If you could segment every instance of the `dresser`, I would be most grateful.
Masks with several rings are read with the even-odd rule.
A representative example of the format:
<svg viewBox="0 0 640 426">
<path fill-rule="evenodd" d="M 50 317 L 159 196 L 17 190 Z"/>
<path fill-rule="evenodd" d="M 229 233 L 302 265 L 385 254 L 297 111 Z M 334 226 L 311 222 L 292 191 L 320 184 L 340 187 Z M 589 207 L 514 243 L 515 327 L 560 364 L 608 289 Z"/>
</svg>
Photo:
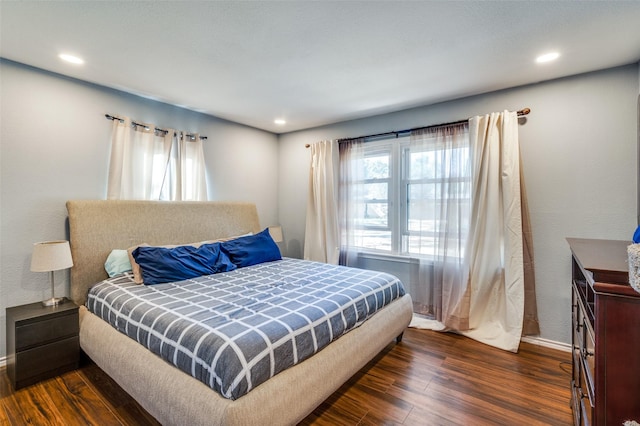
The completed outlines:
<svg viewBox="0 0 640 426">
<path fill-rule="evenodd" d="M 73 369 L 78 367 L 80 354 L 78 333 L 79 327 L 78 306 L 71 301 L 57 306 L 46 307 L 40 302 L 19 306 L 6 308 L 7 362 L 7 373 L 14 388 L 18 389 Z"/>
<path fill-rule="evenodd" d="M 572 254 L 572 406 L 575 425 L 621 425 L 628 420 L 640 421 L 640 295 L 628 284 L 627 247 L 632 242 L 624 241 L 567 238 Z"/>
</svg>

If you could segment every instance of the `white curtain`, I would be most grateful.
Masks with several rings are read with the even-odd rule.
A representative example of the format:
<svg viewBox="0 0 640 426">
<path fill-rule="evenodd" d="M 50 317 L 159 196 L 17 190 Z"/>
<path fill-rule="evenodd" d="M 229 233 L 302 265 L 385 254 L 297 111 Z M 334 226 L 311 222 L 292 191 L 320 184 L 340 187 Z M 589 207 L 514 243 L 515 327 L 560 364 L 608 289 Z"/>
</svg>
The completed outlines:
<svg viewBox="0 0 640 426">
<path fill-rule="evenodd" d="M 198 134 L 188 134 L 181 132 L 174 137 L 170 158 L 169 165 L 163 186 L 162 199 L 172 200 L 207 201 L 206 171 L 204 159 L 203 143 Z"/>
<path fill-rule="evenodd" d="M 133 125 L 128 117 L 112 120 L 112 134 L 107 195 L 107 199 L 172 200 L 189 200 L 200 201 L 207 200 L 206 179 L 202 141 L 197 135 L 192 139 L 186 136 L 185 132 L 176 132 L 172 129 L 157 132 L 154 125 Z"/>
<path fill-rule="evenodd" d="M 337 219 L 337 183 L 338 145 L 337 141 L 321 141 L 311 145 L 311 163 L 309 181 L 304 250 L 304 259 L 337 264 L 339 257 L 339 237 Z"/>
<path fill-rule="evenodd" d="M 414 304 L 414 312 L 436 320 L 429 328 L 437 329 L 448 328 L 458 330 L 469 329 L 469 259 L 466 253 L 470 220 L 471 175 L 468 124 L 464 124 L 419 130 L 411 133 L 409 146 L 406 150 L 404 160 L 407 165 L 405 180 L 408 226 L 406 233 L 408 253 L 419 262 L 418 276 L 411 279 L 411 294 Z"/>
<path fill-rule="evenodd" d="M 461 333 L 467 336 L 495 347 L 517 352 L 522 332 L 524 311 L 524 279 L 522 221 L 520 187 L 520 168 L 517 113 L 506 112 L 474 117 L 469 122 L 469 129 L 472 158 L 473 187 L 469 255 L 471 292 L 470 309 L 470 329 Z"/>
</svg>

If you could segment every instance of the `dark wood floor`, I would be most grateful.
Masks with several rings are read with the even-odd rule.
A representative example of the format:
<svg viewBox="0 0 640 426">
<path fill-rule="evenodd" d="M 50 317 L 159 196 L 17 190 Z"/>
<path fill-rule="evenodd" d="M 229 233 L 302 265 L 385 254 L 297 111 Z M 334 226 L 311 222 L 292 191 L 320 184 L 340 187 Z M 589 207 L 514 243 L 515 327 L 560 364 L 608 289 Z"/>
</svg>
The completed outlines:
<svg viewBox="0 0 640 426">
<path fill-rule="evenodd" d="M 569 404 L 570 353 L 563 352 L 523 343 L 518 354 L 501 351 L 454 334 L 408 329 L 401 344 L 392 344 L 304 420 L 301 425 L 567 425 L 573 422 Z M 147 413 L 94 364 L 88 364 L 80 369 L 17 391 L 12 390 L 4 370 L 0 368 L 0 425 L 156 425 L 156 421 Z"/>
</svg>

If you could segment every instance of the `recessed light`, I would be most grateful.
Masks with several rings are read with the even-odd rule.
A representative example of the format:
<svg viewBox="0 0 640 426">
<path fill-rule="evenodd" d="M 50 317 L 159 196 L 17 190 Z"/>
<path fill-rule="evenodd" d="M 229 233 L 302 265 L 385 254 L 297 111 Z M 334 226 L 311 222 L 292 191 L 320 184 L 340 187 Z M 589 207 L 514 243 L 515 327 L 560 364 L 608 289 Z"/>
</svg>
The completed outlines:
<svg viewBox="0 0 640 426">
<path fill-rule="evenodd" d="M 557 59 L 560 55 L 558 52 L 551 52 L 539 56 L 536 58 L 536 62 L 539 63 L 544 63 L 553 61 Z"/>
<path fill-rule="evenodd" d="M 276 119 L 275 118 L 274 123 L 278 125 L 282 125 L 286 124 L 286 121 L 283 119 Z"/>
<path fill-rule="evenodd" d="M 60 54 L 59 57 L 61 59 L 68 62 L 75 64 L 83 64 L 84 62 L 84 60 L 78 57 L 72 55 L 66 54 Z"/>
</svg>

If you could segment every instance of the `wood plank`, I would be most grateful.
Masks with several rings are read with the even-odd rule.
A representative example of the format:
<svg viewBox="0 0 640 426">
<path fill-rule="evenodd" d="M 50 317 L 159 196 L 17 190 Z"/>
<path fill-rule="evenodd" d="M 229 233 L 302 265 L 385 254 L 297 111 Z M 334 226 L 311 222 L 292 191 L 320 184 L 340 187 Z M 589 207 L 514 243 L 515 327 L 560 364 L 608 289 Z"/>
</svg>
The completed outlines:
<svg viewBox="0 0 640 426">
<path fill-rule="evenodd" d="M 455 334 L 408 329 L 401 344 L 392 343 L 303 420 L 300 424 L 305 426 L 400 425 L 493 425 L 497 424 L 558 425 L 572 425 L 570 401 L 570 354 L 534 345 L 523 343 L 518 354 L 499 350 Z M 79 369 L 54 379 L 13 392 L 4 370 L 0 368 L 0 425 L 14 426 L 26 424 L 57 424 L 144 425 L 157 426 L 158 422 L 143 409 L 112 380 L 93 363 L 88 363 Z"/>
<path fill-rule="evenodd" d="M 89 363 L 79 370 L 78 373 L 86 383 L 115 415 L 123 425 L 158 426 L 158 422 L 132 398 L 112 379 L 93 363 Z"/>
<path fill-rule="evenodd" d="M 6 367 L 3 367 L 0 371 L 0 425 L 7 425 L 16 424 L 17 419 L 14 420 L 9 416 L 15 413 L 15 406 L 17 403 L 15 402 L 9 378 L 6 372 Z"/>
<path fill-rule="evenodd" d="M 354 399 L 349 395 L 345 395 L 338 391 L 325 401 L 300 423 L 300 425 L 331 426 L 343 425 L 345 426 L 358 424 L 367 413 L 368 409 Z"/>
<path fill-rule="evenodd" d="M 3 396 L 2 403 L 7 415 L 9 424 L 14 425 L 20 425 L 31 424 L 38 425 L 43 424 L 64 426 L 66 423 L 64 418 L 43 389 L 39 384 L 26 387 L 14 392 L 9 386 L 11 392 L 8 396 Z"/>
<path fill-rule="evenodd" d="M 51 380 L 42 382 L 42 386 L 63 417 L 67 420 L 68 425 L 80 425 L 93 424 L 103 426 L 121 426 L 123 424 L 96 393 L 89 387 L 79 374 L 75 372 L 70 372 Z"/>
</svg>

